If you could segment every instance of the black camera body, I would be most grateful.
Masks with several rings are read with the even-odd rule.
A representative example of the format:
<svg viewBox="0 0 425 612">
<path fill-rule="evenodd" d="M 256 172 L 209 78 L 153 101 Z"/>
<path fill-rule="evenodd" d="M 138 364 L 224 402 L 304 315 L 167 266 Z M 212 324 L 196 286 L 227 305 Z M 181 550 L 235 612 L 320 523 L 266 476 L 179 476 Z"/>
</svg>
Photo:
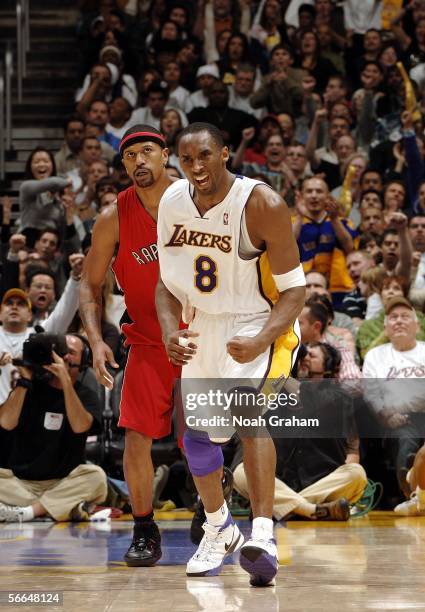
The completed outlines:
<svg viewBox="0 0 425 612">
<path fill-rule="evenodd" d="M 61 358 L 69 351 L 67 344 L 65 335 L 61 334 L 54 334 L 43 332 L 31 334 L 23 344 L 23 352 L 21 365 L 32 368 L 39 366 L 49 365 L 53 362 L 52 351 L 55 351 Z"/>
</svg>

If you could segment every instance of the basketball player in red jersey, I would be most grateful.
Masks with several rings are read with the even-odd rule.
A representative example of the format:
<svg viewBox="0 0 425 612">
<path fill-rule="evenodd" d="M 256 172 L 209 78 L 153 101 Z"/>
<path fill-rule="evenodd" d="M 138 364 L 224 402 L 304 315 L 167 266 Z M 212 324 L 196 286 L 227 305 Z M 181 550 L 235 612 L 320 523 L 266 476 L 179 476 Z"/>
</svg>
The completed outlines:
<svg viewBox="0 0 425 612">
<path fill-rule="evenodd" d="M 120 153 L 127 172 L 134 184 L 118 195 L 118 202 L 102 210 L 94 226 L 91 248 L 86 258 L 80 294 L 80 311 L 93 353 L 93 364 L 97 380 L 107 388 L 112 389 L 113 380 L 105 365 L 117 367 L 111 350 L 101 337 L 100 318 L 102 303 L 102 286 L 108 269 L 118 247 L 113 267 L 117 280 L 124 293 L 126 306 L 131 322 L 122 325 L 129 351 L 122 390 L 119 425 L 126 429 L 124 460 L 124 471 L 129 490 L 134 520 L 133 540 L 124 558 L 129 566 L 152 566 L 161 558 L 161 542 L 158 528 L 153 519 L 152 500 L 153 467 L 151 459 L 152 440 L 164 437 L 171 432 L 173 382 L 177 372 L 170 363 L 165 351 L 156 312 L 154 295 L 159 273 L 156 222 L 159 202 L 163 193 L 174 180 L 169 178 L 165 169 L 168 157 L 165 140 L 158 130 L 148 125 L 137 125 L 126 131 L 120 145 Z"/>
</svg>

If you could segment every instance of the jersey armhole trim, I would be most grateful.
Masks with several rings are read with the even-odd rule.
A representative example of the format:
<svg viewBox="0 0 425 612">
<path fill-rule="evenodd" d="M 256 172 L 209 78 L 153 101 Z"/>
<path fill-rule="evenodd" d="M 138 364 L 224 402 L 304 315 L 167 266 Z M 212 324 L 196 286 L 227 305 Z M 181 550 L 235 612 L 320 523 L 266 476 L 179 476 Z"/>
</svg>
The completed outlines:
<svg viewBox="0 0 425 612">
<path fill-rule="evenodd" d="M 262 298 L 263 298 L 269 307 L 271 312 L 273 306 L 273 302 L 266 295 L 263 288 L 261 272 L 260 263 L 260 258 L 259 256 L 256 263 L 257 277 L 258 285 L 258 289 Z"/>
<path fill-rule="evenodd" d="M 242 210 L 240 220 L 239 236 L 237 252 L 238 259 L 243 262 L 248 262 L 260 257 L 266 250 L 257 249 L 252 243 L 249 233 L 246 221 L 246 207 L 254 189 L 259 185 L 266 185 L 266 183 L 258 182 L 252 188 Z M 254 251 L 257 251 L 251 257 L 245 258 L 241 257 L 240 252 L 241 241 L 242 233 L 242 225 L 245 219 L 246 236 L 249 241 L 248 247 Z"/>
<path fill-rule="evenodd" d="M 115 271 L 114 269 L 115 265 L 118 260 L 120 251 L 120 207 L 118 203 L 118 197 L 116 206 L 117 210 L 118 230 L 118 240 L 115 247 L 114 254 L 114 261 L 112 265 L 110 266 L 115 275 Z"/>
</svg>

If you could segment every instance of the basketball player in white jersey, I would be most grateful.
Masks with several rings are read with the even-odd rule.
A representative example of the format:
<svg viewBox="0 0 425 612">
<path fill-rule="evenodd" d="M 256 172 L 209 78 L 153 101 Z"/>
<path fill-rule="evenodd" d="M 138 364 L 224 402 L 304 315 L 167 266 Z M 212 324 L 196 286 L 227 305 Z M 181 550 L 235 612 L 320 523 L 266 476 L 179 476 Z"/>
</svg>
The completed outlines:
<svg viewBox="0 0 425 612">
<path fill-rule="evenodd" d="M 266 185 L 250 179 L 232 174 L 225 168 L 230 154 L 218 129 L 206 123 L 194 123 L 183 130 L 179 140 L 179 160 L 187 179 L 178 181 L 168 188 L 161 199 L 158 217 L 158 244 L 161 280 L 157 286 L 156 303 L 166 349 L 171 362 L 183 366 L 182 379 L 278 379 L 289 375 L 299 343 L 299 328 L 296 319 L 304 304 L 305 280 L 287 206 L 279 195 Z M 278 566 L 272 519 L 276 454 L 271 437 L 241 437 L 244 451 L 244 466 L 249 486 L 250 500 L 254 518 L 251 538 L 243 545 L 243 537 L 234 523 L 224 500 L 221 483 L 223 456 L 220 446 L 211 442 L 207 434 L 187 429 L 183 438 L 187 460 L 206 512 L 205 534 L 196 553 L 187 563 L 188 576 L 211 576 L 220 572 L 225 556 L 240 548 L 240 564 L 250 575 L 251 585 L 272 585 Z M 190 324 L 188 330 L 178 331 L 181 313 Z"/>
</svg>

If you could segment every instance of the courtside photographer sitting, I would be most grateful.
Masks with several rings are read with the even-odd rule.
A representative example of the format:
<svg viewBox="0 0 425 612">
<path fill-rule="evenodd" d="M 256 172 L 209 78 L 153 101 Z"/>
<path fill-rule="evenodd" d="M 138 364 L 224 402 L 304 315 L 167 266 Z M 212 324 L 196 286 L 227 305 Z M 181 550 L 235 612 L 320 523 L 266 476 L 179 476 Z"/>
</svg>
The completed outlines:
<svg viewBox="0 0 425 612">
<path fill-rule="evenodd" d="M 20 375 L 8 398 L 0 408 L 0 427 L 14 432 L 8 464 L 9 469 L 0 469 L 0 521 L 12 522 L 25 521 L 46 515 L 57 521 L 76 520 L 88 520 L 90 505 L 103 502 L 106 496 L 106 476 L 100 466 L 85 464 L 85 447 L 88 434 L 99 429 L 101 421 L 101 406 L 97 394 L 84 383 L 84 376 L 78 376 L 91 365 L 91 353 L 87 341 L 80 335 L 31 334 L 24 344 L 22 360 L 14 360 Z"/>
</svg>

